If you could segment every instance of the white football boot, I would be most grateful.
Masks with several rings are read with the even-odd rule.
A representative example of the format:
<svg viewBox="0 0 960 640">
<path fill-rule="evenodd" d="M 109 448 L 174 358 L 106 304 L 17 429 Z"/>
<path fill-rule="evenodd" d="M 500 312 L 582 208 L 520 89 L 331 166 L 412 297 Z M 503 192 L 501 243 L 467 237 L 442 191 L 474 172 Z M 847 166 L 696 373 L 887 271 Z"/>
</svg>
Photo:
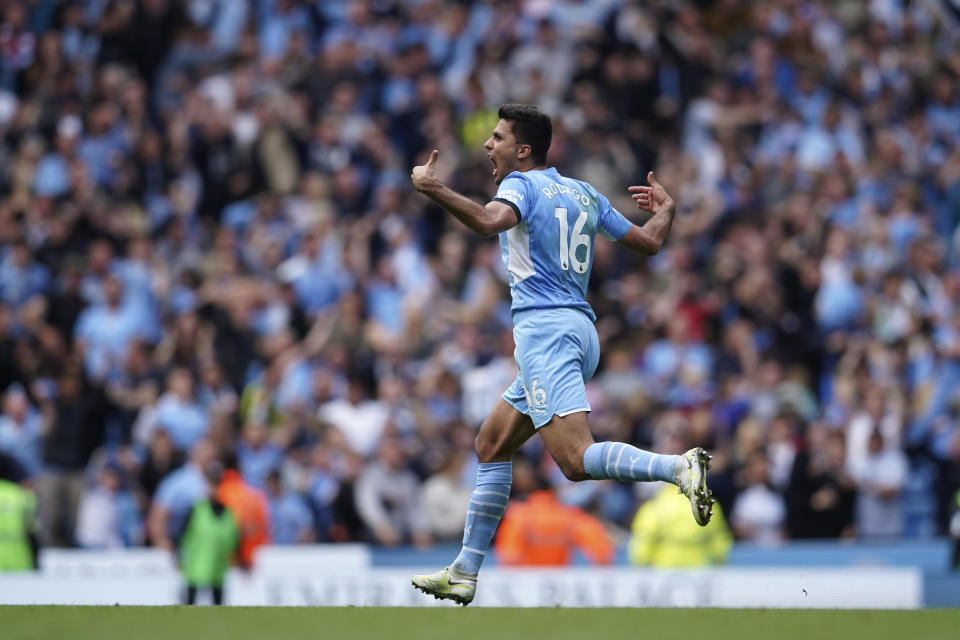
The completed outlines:
<svg viewBox="0 0 960 640">
<path fill-rule="evenodd" d="M 712 457 L 705 452 L 701 447 L 696 447 L 681 455 L 675 468 L 674 481 L 679 488 L 680 492 L 689 498 L 694 518 L 699 525 L 706 526 L 712 515 L 712 506 L 715 501 L 712 497 L 712 492 L 707 488 L 706 477 Z"/>
<path fill-rule="evenodd" d="M 473 575 L 463 574 L 452 567 L 447 567 L 435 573 L 427 575 L 414 575 L 411 581 L 414 587 L 421 591 L 438 599 L 448 599 L 464 606 L 468 605 L 474 598 L 476 587 L 477 576 Z"/>
</svg>

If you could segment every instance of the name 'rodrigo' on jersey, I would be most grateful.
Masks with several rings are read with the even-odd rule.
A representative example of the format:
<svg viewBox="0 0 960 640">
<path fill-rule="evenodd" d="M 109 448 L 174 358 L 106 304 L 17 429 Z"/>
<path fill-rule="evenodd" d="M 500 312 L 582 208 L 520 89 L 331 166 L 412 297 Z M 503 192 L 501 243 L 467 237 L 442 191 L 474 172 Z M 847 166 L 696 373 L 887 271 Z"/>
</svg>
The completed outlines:
<svg viewBox="0 0 960 640">
<path fill-rule="evenodd" d="M 499 235 L 503 263 L 508 271 L 512 300 L 511 312 L 530 309 L 568 307 L 581 309 L 595 321 L 596 316 L 585 298 L 592 265 L 594 244 L 598 231 L 613 241 L 622 239 L 632 224 L 609 204 L 608 199 L 586 183 L 562 176 L 552 168 L 511 173 L 501 183 L 494 199 L 510 205 L 521 219 L 517 225 Z"/>
</svg>

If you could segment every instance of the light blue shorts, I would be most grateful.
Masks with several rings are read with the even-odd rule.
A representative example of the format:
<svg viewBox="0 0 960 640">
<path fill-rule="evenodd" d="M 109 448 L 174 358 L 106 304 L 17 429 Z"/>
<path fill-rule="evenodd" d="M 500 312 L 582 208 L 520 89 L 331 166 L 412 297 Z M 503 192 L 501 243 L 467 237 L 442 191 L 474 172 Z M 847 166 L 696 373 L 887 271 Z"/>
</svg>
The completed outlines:
<svg viewBox="0 0 960 640">
<path fill-rule="evenodd" d="M 503 399 L 520 412 L 530 416 L 536 429 L 550 422 L 554 415 L 564 416 L 581 411 L 590 411 L 584 383 L 594 375 L 599 359 L 599 341 L 593 322 L 584 312 L 570 308 L 523 310 L 514 314 L 515 358 L 520 372 L 511 386 L 502 395 Z"/>
</svg>

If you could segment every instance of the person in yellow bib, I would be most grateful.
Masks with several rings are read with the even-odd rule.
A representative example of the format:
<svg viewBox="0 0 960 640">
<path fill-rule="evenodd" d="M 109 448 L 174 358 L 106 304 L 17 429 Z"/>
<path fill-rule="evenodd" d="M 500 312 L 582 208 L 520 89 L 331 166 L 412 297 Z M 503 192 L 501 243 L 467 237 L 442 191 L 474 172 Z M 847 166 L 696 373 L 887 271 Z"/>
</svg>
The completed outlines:
<svg viewBox="0 0 960 640">
<path fill-rule="evenodd" d="M 0 480 L 0 572 L 21 571 L 33 570 L 37 568 L 36 505 L 36 499 L 31 491 L 17 484 L 4 480 Z"/>
<path fill-rule="evenodd" d="M 211 497 L 198 502 L 193 508 L 180 544 L 180 562 L 187 586 L 186 604 L 195 604 L 198 590 L 207 589 L 211 590 L 213 603 L 219 605 L 223 604 L 225 578 L 230 564 L 235 559 L 239 544 L 239 532 L 234 516 L 231 511 L 215 498 Z"/>
<path fill-rule="evenodd" d="M 691 519 L 689 500 L 672 485 L 664 485 L 654 496 L 640 507 L 632 524 L 628 553 L 631 564 L 659 567 L 700 567 L 724 563 L 732 546 L 733 538 L 719 504 L 713 505 L 713 517 L 707 525 L 701 526 Z"/>
<path fill-rule="evenodd" d="M 236 516 L 215 494 L 223 472 L 223 465 L 218 461 L 212 461 L 202 470 L 207 484 L 204 497 L 195 502 L 178 541 L 178 561 L 186 583 L 186 604 L 195 605 L 199 589 L 210 589 L 213 605 L 221 605 L 224 601 L 224 584 L 227 572 L 231 564 L 237 561 L 240 542 L 240 532 Z"/>
</svg>

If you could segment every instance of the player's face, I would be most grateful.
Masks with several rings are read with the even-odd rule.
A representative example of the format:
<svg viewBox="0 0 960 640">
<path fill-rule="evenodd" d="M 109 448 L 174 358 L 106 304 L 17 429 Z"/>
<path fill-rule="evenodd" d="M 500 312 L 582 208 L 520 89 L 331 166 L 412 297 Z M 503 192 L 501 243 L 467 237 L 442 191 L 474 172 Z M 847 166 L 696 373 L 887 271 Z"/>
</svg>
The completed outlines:
<svg viewBox="0 0 960 640">
<path fill-rule="evenodd" d="M 501 119 L 494 129 L 491 135 L 483 145 L 493 165 L 492 174 L 497 185 L 517 167 L 517 155 L 520 147 L 512 131 L 510 123 L 505 120 Z"/>
</svg>

